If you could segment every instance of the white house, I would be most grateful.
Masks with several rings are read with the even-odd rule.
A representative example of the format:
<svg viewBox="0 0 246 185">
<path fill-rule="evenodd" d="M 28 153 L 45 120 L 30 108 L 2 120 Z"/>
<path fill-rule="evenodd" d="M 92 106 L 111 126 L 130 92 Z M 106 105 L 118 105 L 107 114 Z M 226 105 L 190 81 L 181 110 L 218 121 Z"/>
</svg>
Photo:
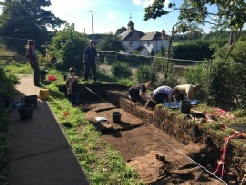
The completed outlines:
<svg viewBox="0 0 246 185">
<path fill-rule="evenodd" d="M 119 35 L 122 41 L 125 48 L 127 48 L 127 50 L 123 52 L 127 53 L 131 53 L 135 50 L 140 51 L 142 56 L 149 56 L 152 50 L 156 53 L 157 52 L 161 49 L 161 45 L 162 46 L 165 48 L 169 47 L 168 46 L 168 42 L 167 37 L 164 30 L 160 32 L 156 31 L 151 32 L 147 32 L 145 33 L 141 31 L 134 30 L 134 23 L 131 21 L 129 21 L 128 25 L 128 29 Z"/>
</svg>

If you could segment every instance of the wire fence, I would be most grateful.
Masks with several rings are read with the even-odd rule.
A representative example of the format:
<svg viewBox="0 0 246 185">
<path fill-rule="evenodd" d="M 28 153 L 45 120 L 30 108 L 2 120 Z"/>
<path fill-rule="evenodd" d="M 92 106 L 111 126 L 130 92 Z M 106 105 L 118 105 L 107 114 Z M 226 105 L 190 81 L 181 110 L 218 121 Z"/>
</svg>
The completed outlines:
<svg viewBox="0 0 246 185">
<path fill-rule="evenodd" d="M 173 87 L 179 84 L 189 83 L 185 77 L 186 73 L 190 70 L 192 70 L 194 66 L 200 66 L 203 74 L 197 73 L 195 75 L 203 75 L 199 80 L 195 82 L 196 76 L 189 78 L 194 78 L 194 83 L 198 83 L 202 85 L 202 89 L 197 95 L 200 101 L 207 103 L 211 100 L 211 82 L 213 79 L 213 89 L 218 85 L 226 86 L 229 91 L 224 93 L 228 95 L 230 91 L 232 97 L 222 95 L 217 97 L 216 94 L 222 94 L 218 91 L 223 91 L 224 87 L 223 87 L 214 93 L 217 102 L 220 102 L 226 106 L 224 107 L 245 107 L 244 97 L 246 98 L 246 93 L 243 96 L 243 92 L 246 92 L 246 78 L 246 74 L 240 74 L 243 73 L 243 68 L 246 72 L 246 67 L 245 63 L 237 63 L 228 61 L 223 63 L 229 65 L 230 73 L 229 71 L 231 77 L 225 77 L 225 81 L 220 81 L 217 85 L 214 76 L 219 72 L 213 71 L 217 68 L 213 68 L 214 62 L 213 60 L 208 60 L 200 61 L 177 59 L 163 57 L 151 56 L 146 57 L 140 55 L 125 53 L 121 53 L 113 51 L 108 52 L 102 51 L 98 51 L 99 55 L 99 72 L 109 75 L 113 75 L 112 72 L 112 64 L 118 62 L 124 62 L 128 63 L 131 69 L 132 75 L 128 78 L 134 80 L 134 76 L 137 70 L 144 65 L 149 67 L 150 73 L 149 80 L 153 80 L 152 72 L 156 73 L 158 77 L 155 82 L 155 86 L 166 85 Z M 165 72 L 166 68 L 168 72 L 168 79 L 165 79 Z M 225 70 L 224 76 L 229 75 Z M 238 82 L 234 82 L 233 78 L 237 79 Z M 241 75 L 241 81 L 237 76 Z M 167 66 L 167 62 L 170 64 Z"/>
</svg>

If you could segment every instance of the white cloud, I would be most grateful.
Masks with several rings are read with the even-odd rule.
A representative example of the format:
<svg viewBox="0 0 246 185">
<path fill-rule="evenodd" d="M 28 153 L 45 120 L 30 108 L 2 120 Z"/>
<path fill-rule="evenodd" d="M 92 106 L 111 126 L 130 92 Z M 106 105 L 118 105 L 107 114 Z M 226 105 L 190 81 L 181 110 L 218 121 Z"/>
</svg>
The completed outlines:
<svg viewBox="0 0 246 185">
<path fill-rule="evenodd" d="M 135 4 L 139 6 L 143 6 L 145 8 L 153 4 L 154 0 L 133 0 L 133 4 Z M 170 1 L 171 0 L 165 0 L 164 5 L 166 7 L 167 7 Z"/>
<path fill-rule="evenodd" d="M 153 4 L 154 0 L 133 0 L 133 4 L 135 4 L 139 6 L 143 5 L 141 6 L 145 7 L 149 7 L 148 6 Z"/>
<path fill-rule="evenodd" d="M 108 18 L 111 20 L 115 20 L 117 18 L 117 14 L 112 11 L 111 10 L 108 14 Z"/>
</svg>

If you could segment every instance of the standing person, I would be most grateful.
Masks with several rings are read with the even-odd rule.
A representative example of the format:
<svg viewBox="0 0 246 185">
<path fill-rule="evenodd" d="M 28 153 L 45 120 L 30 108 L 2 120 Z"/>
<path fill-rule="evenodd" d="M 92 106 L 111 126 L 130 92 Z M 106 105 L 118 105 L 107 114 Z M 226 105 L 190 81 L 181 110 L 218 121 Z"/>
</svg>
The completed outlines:
<svg viewBox="0 0 246 185">
<path fill-rule="evenodd" d="M 153 83 L 150 81 L 146 83 L 139 84 L 130 88 L 128 92 L 129 94 L 129 99 L 133 101 L 134 102 L 138 102 L 143 103 L 141 102 L 146 102 L 146 94 L 145 96 L 146 90 L 151 90 L 153 89 L 151 84 Z"/>
<path fill-rule="evenodd" d="M 40 82 L 40 70 L 39 66 L 38 57 L 35 47 L 35 42 L 32 40 L 28 40 L 27 45 L 28 47 L 26 53 L 26 57 L 28 60 L 30 64 L 34 71 L 34 84 L 35 86 L 39 86 L 41 85 Z"/>
<path fill-rule="evenodd" d="M 156 88 L 153 93 L 153 100 L 154 100 L 156 104 L 163 103 L 165 102 L 163 101 L 167 101 L 169 104 L 172 100 L 173 95 L 178 96 L 180 95 L 180 91 L 176 89 L 175 90 L 168 86 L 161 86 L 157 88 Z"/>
<path fill-rule="evenodd" d="M 96 81 L 97 80 L 96 67 L 97 54 L 97 50 L 93 47 L 93 40 L 90 40 L 90 46 L 85 48 L 83 55 L 84 71 L 84 80 L 82 81 L 88 81 L 88 77 L 90 72 L 90 69 L 92 69 L 92 75 L 93 81 Z"/>
<path fill-rule="evenodd" d="M 79 91 L 78 78 L 79 77 L 75 76 L 76 70 L 77 69 L 71 68 L 69 69 L 69 73 L 66 80 L 67 94 L 68 92 L 69 99 L 71 102 L 73 106 L 78 106 L 79 104 Z"/>
<path fill-rule="evenodd" d="M 176 85 L 178 86 L 174 87 L 174 90 L 178 90 L 180 91 L 180 95 L 179 96 L 175 96 L 175 98 L 177 101 L 184 100 L 192 100 L 194 97 L 195 93 L 201 89 L 201 86 L 197 84 L 196 85 L 188 84 L 183 84 L 181 85 Z"/>
</svg>

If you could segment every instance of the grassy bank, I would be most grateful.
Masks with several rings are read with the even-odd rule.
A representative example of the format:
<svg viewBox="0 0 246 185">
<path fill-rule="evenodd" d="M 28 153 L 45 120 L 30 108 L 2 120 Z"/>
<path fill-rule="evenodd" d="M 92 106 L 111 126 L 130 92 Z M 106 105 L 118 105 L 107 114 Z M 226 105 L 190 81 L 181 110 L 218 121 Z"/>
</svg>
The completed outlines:
<svg viewBox="0 0 246 185">
<path fill-rule="evenodd" d="M 113 150 L 110 145 L 101 140 L 101 133 L 96 130 L 88 121 L 84 119 L 83 114 L 79 109 L 72 107 L 70 102 L 67 100 L 62 92 L 59 92 L 59 84 L 64 84 L 63 77 L 63 73 L 55 70 L 49 70 L 48 75 L 52 74 L 56 76 L 57 80 L 49 85 L 42 84 L 44 88 L 48 88 L 50 91 L 50 95 L 49 102 L 51 106 L 53 113 L 55 114 L 59 124 L 61 125 L 72 147 L 73 151 L 80 163 L 83 169 L 87 175 L 91 183 L 96 185 L 101 184 L 115 185 L 120 184 L 125 185 L 140 184 L 144 184 L 138 177 L 134 170 L 126 166 L 123 159 L 117 151 Z M 29 73 L 33 72 L 28 64 L 14 64 L 6 66 L 6 70 L 8 74 Z"/>
</svg>

